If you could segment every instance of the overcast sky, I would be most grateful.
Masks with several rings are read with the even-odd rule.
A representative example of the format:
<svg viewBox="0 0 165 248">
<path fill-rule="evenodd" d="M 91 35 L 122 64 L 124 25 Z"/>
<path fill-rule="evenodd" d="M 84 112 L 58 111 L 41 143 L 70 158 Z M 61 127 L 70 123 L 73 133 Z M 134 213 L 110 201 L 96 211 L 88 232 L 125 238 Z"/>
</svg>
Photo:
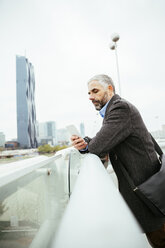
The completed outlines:
<svg viewBox="0 0 165 248">
<path fill-rule="evenodd" d="M 115 52 L 109 49 L 109 44 L 111 41 L 111 34 L 116 33 L 120 34 L 120 39 L 118 43 L 118 55 L 122 94 L 123 97 L 135 104 L 140 111 L 147 126 L 150 131 L 160 128 L 165 122 L 165 64 L 164 60 L 165 56 L 165 0 L 159 0 L 44 0 L 0 0 L 0 114 L 0 131 L 5 132 L 6 139 L 17 138 L 16 125 L 16 55 L 26 56 L 34 66 L 36 85 L 36 99 L 35 97 L 37 118 L 38 122 L 51 121 L 56 121 L 57 128 L 61 128 L 72 123 L 78 126 L 80 122 L 84 122 L 86 127 L 86 134 L 90 134 L 93 127 L 93 122 L 96 118 L 96 111 L 88 99 L 87 88 L 87 83 L 88 79 L 97 74 L 109 74 L 115 82 L 118 93 L 118 82 L 116 69 Z"/>
</svg>

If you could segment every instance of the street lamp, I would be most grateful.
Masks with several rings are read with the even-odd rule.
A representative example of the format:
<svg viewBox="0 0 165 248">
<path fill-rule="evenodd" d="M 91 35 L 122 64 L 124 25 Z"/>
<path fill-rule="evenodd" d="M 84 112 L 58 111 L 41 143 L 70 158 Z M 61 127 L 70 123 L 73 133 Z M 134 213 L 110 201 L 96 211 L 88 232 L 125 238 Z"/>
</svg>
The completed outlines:
<svg viewBox="0 0 165 248">
<path fill-rule="evenodd" d="M 110 43 L 109 47 L 111 50 L 115 50 L 116 60 L 117 73 L 118 79 L 119 89 L 119 93 L 121 96 L 121 90 L 120 81 L 119 66 L 118 60 L 117 49 L 117 42 L 120 38 L 120 36 L 116 33 L 115 33 L 111 35 L 112 43 Z"/>
</svg>

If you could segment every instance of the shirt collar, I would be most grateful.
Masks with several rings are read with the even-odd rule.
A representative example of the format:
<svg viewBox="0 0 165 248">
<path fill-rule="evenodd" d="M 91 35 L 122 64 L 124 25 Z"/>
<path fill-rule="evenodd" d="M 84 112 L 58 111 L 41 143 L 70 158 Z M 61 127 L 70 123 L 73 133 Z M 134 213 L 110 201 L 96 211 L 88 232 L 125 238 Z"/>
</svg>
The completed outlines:
<svg viewBox="0 0 165 248">
<path fill-rule="evenodd" d="M 100 116 L 104 118 L 107 106 L 110 101 L 110 99 L 103 107 L 99 112 L 99 114 L 102 115 Z"/>
</svg>

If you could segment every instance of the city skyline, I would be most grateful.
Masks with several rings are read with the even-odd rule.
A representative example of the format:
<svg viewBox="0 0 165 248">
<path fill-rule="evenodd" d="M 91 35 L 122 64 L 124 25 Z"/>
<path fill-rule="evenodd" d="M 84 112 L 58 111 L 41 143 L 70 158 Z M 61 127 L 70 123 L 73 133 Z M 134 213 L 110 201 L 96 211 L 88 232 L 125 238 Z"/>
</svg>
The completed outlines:
<svg viewBox="0 0 165 248">
<path fill-rule="evenodd" d="M 47 2 L 36 0 L 16 0 L 12 1 L 6 0 L 0 0 L 0 25 L 1 31 L 0 35 L 1 43 L 0 51 L 1 55 L 0 62 L 1 69 L 0 78 L 0 102 L 1 106 L 0 123 L 0 132 L 3 132 L 8 140 L 16 137 L 16 84 L 15 55 L 25 55 L 33 63 L 35 71 L 36 87 L 36 103 L 37 121 L 44 122 L 51 120 L 56 122 L 58 128 L 62 128 L 69 124 L 73 124 L 78 127 L 80 122 L 84 122 L 86 129 L 86 135 L 90 136 L 97 124 L 97 119 L 101 122 L 92 105 L 88 100 L 87 87 L 87 82 L 93 75 L 102 73 L 110 75 L 114 81 L 118 92 L 118 82 L 116 70 L 115 53 L 108 48 L 111 41 L 111 34 L 115 32 L 119 33 L 120 39 L 118 42 L 118 52 L 122 97 L 133 103 L 139 110 L 149 130 L 152 131 L 160 129 L 161 125 L 165 124 L 165 116 L 161 114 L 165 112 L 165 100 L 164 96 L 165 88 L 164 63 L 165 49 L 164 45 L 165 37 L 165 32 L 164 28 L 165 18 L 164 14 L 165 4 L 163 0 L 156 1 L 152 0 L 137 0 L 133 1 L 129 0 L 124 1 L 120 0 L 77 1 L 73 0 L 69 1 L 64 0 L 59 1 L 48 0 Z"/>
</svg>

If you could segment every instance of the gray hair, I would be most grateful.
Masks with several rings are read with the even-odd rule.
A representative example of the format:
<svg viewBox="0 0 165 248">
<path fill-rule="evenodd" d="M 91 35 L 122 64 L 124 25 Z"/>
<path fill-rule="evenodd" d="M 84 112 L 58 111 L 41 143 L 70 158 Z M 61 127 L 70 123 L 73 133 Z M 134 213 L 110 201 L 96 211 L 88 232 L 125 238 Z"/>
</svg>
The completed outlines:
<svg viewBox="0 0 165 248">
<path fill-rule="evenodd" d="M 97 75 L 96 75 L 93 77 L 88 81 L 88 85 L 93 81 L 98 81 L 98 83 L 102 85 L 105 89 L 109 86 L 107 85 L 111 85 L 113 88 L 114 94 L 115 92 L 115 86 L 112 79 L 107 75 L 101 74 Z"/>
</svg>

